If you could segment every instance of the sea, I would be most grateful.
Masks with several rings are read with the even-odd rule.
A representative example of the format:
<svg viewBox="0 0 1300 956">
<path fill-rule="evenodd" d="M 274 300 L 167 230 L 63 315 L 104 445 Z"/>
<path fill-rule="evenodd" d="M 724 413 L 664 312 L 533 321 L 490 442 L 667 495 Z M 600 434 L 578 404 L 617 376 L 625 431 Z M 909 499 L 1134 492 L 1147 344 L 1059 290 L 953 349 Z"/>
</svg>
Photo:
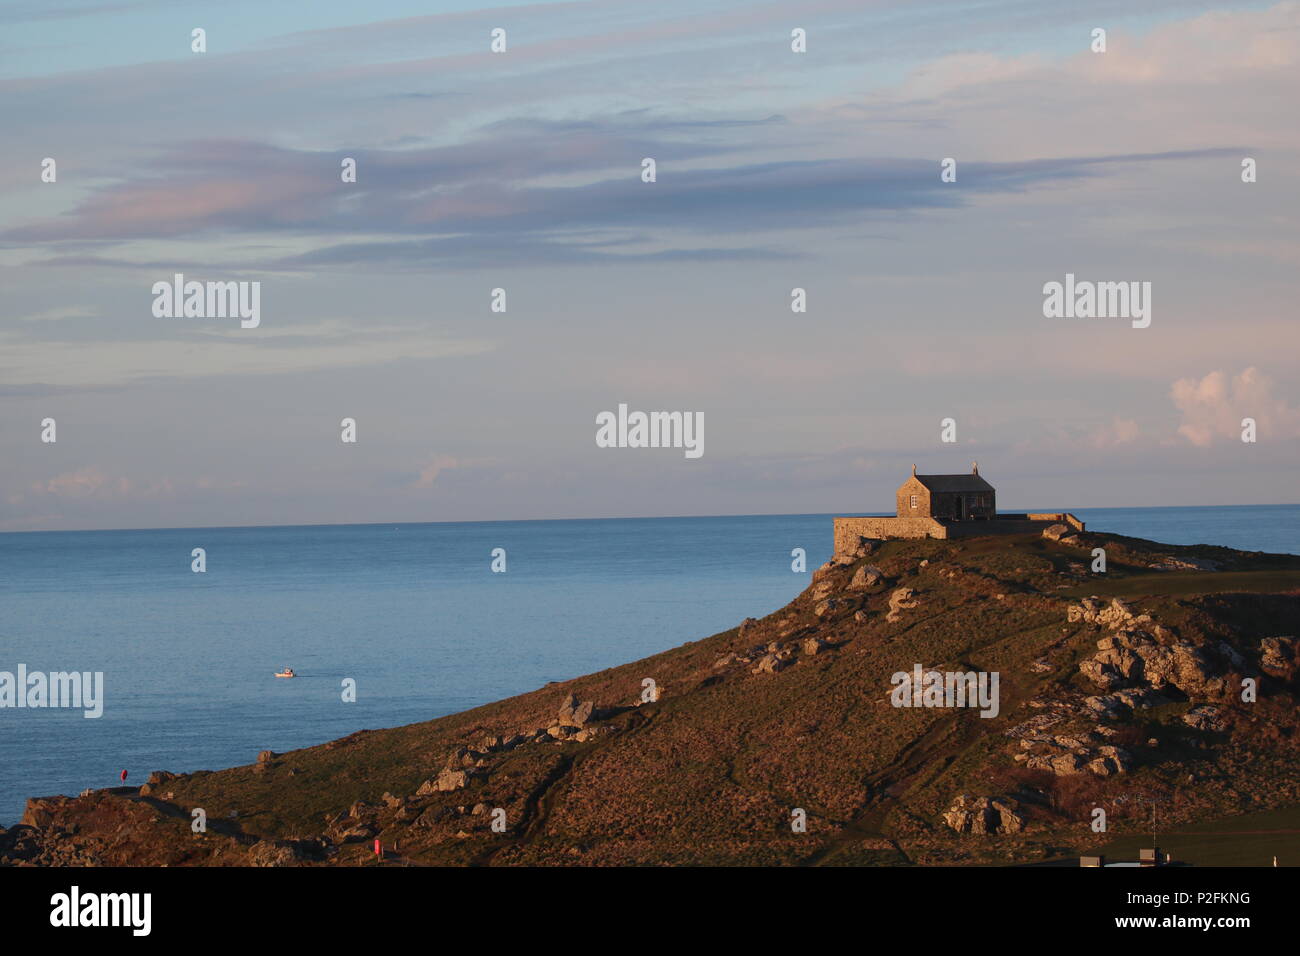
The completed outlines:
<svg viewBox="0 0 1300 956">
<path fill-rule="evenodd" d="M 27 798 L 118 785 L 122 769 L 138 785 L 154 770 L 185 772 L 252 763 L 260 750 L 285 751 L 321 743 L 356 731 L 427 720 L 647 656 L 721 631 L 783 606 L 808 585 L 810 572 L 832 554 L 830 515 L 753 516 L 13 533 L 0 534 L 0 670 L 103 672 L 102 717 L 86 718 L 81 710 L 0 708 L 0 826 L 17 823 Z M 1095 529 L 1180 544 L 1209 543 L 1247 550 L 1297 553 L 1300 505 L 1071 510 Z M 205 571 L 192 571 L 196 547 L 204 549 Z M 273 677 L 286 666 L 297 672 L 294 680 Z M 806 553 L 805 571 L 797 571 L 796 548 Z M 355 700 L 344 700 L 347 681 L 355 685 Z"/>
</svg>

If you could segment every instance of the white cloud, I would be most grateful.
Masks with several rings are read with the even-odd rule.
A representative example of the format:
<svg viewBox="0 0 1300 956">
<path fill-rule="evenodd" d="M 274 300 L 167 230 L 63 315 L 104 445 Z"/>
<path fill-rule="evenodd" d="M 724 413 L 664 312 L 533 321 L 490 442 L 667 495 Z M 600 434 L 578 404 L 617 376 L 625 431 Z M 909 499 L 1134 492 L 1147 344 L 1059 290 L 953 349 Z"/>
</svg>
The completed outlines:
<svg viewBox="0 0 1300 956">
<path fill-rule="evenodd" d="M 1170 394 L 1171 399 L 1182 414 L 1182 422 L 1176 432 L 1196 447 L 1208 447 L 1218 439 L 1240 440 L 1243 419 L 1248 417 L 1256 420 L 1259 440 L 1300 438 L 1300 411 L 1275 394 L 1275 384 L 1271 378 L 1252 365 L 1230 379 L 1223 371 L 1215 370 L 1200 379 L 1184 378 L 1173 383 Z"/>
</svg>

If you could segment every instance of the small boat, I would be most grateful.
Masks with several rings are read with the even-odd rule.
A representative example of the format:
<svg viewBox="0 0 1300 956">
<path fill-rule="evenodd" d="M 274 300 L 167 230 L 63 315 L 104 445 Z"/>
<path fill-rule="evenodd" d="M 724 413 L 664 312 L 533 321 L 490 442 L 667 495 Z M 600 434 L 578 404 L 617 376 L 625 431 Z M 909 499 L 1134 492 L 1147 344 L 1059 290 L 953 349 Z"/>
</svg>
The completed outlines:
<svg viewBox="0 0 1300 956">
<path fill-rule="evenodd" d="M 292 668 L 285 668 L 282 672 L 277 672 L 274 676 L 277 678 L 292 678 L 296 677 L 296 674 Z"/>
</svg>

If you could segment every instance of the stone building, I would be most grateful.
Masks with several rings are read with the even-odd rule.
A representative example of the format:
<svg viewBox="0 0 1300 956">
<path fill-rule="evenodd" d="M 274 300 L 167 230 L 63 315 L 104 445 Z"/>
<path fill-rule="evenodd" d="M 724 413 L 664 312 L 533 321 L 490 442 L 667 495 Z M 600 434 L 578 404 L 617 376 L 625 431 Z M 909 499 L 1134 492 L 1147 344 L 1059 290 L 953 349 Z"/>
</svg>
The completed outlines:
<svg viewBox="0 0 1300 956">
<path fill-rule="evenodd" d="M 1050 524 L 1063 523 L 1078 531 L 1084 531 L 1084 523 L 1069 513 L 997 513 L 995 488 L 978 474 L 978 465 L 973 462 L 971 474 L 918 475 L 914 465 L 911 476 L 896 491 L 896 515 L 892 517 L 843 517 L 834 519 L 835 554 L 852 554 L 862 537 L 876 539 L 907 538 L 946 538 L 977 535 L 1039 533 Z"/>
<path fill-rule="evenodd" d="M 990 520 L 996 518 L 996 494 L 994 488 L 978 474 L 978 464 L 973 462 L 970 475 L 918 475 L 914 464 L 911 477 L 900 486 L 896 494 L 897 518 L 927 517 L 943 520 L 961 521 L 972 520 Z"/>
</svg>

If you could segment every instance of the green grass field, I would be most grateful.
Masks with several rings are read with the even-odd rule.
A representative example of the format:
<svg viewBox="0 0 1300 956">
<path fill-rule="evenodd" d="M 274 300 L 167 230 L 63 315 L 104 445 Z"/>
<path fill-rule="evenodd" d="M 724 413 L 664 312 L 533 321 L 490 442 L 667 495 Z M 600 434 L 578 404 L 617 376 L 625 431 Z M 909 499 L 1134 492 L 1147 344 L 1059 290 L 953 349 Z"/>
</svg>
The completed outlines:
<svg viewBox="0 0 1300 956">
<path fill-rule="evenodd" d="M 1156 831 L 1157 844 L 1163 853 L 1171 853 L 1175 861 L 1200 866 L 1272 866 L 1273 856 L 1277 857 L 1279 866 L 1300 866 L 1300 806 L 1224 818 L 1178 828 L 1172 832 Z M 1152 846 L 1151 833 L 1125 835 L 1099 850 L 1110 861 L 1137 859 L 1139 848 Z"/>
</svg>

